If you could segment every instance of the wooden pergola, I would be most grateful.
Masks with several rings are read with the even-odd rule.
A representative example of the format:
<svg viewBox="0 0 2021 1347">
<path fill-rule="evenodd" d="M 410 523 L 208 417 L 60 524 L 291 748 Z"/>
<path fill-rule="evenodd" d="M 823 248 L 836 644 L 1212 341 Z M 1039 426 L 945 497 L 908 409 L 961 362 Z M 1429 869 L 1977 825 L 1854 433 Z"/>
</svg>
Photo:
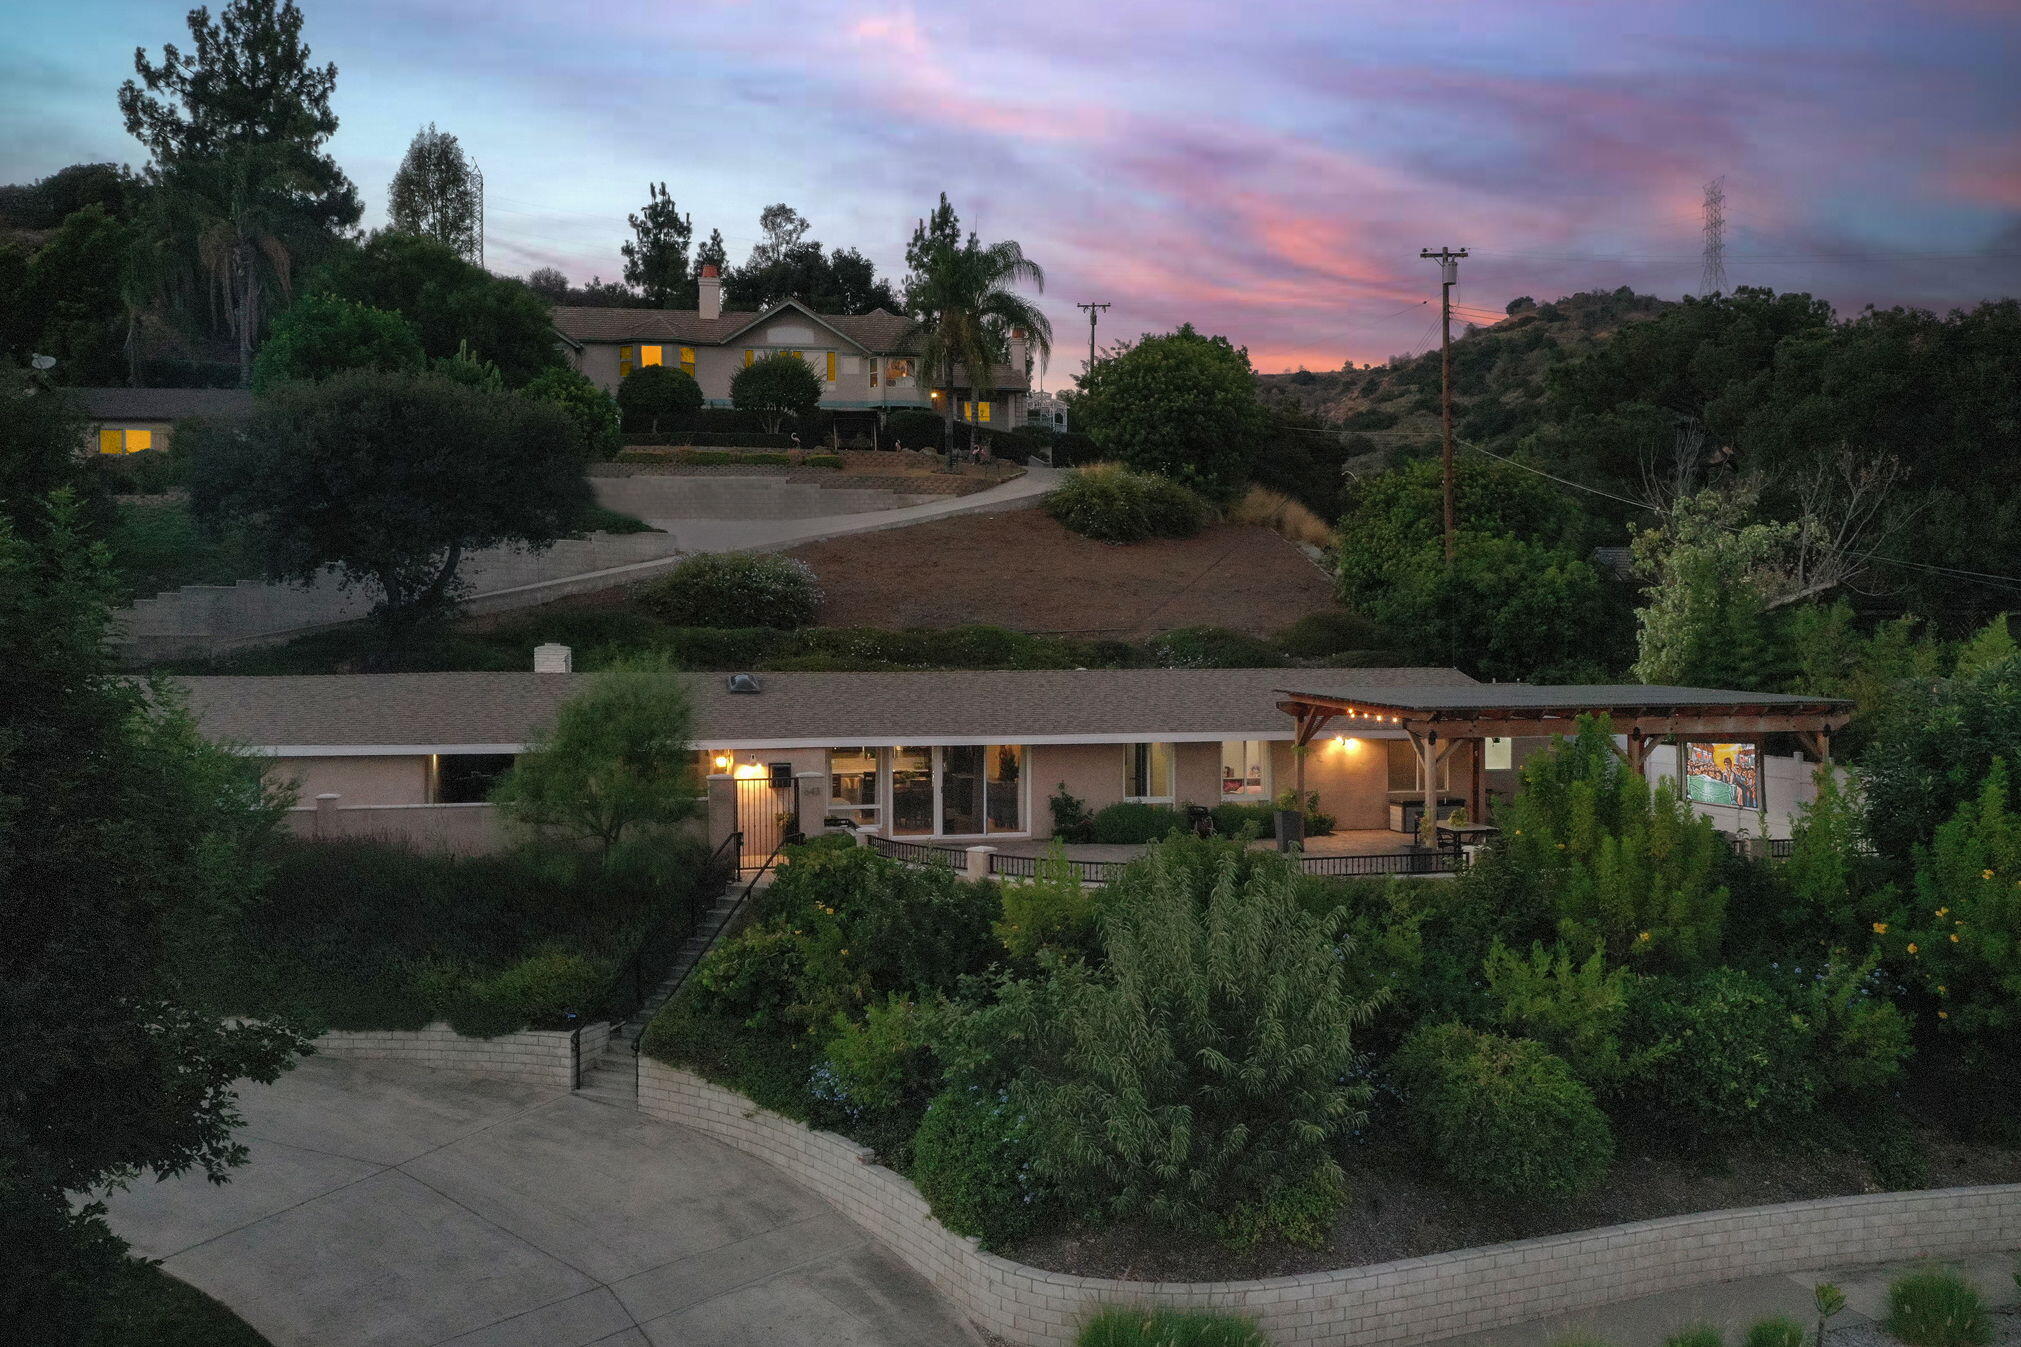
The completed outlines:
<svg viewBox="0 0 2021 1347">
<path fill-rule="evenodd" d="M 1830 736 L 1848 720 L 1853 704 L 1843 699 L 1664 686 L 1483 684 L 1339 687 L 1323 690 L 1282 689 L 1278 706 L 1296 720 L 1296 788 L 1303 794 L 1305 750 L 1330 725 L 1338 732 L 1401 731 L 1409 738 L 1423 768 L 1426 817 L 1437 819 L 1439 769 L 1459 745 L 1466 744 L 1471 770 L 1468 815 L 1479 821 L 1483 807 L 1482 763 L 1485 740 L 1573 734 L 1580 715 L 1607 715 L 1626 744 L 1614 747 L 1634 772 L 1643 773 L 1651 745 L 1669 741 L 1681 746 L 1689 742 L 1759 742 L 1770 734 L 1790 734 L 1821 763 L 1830 761 Z"/>
</svg>

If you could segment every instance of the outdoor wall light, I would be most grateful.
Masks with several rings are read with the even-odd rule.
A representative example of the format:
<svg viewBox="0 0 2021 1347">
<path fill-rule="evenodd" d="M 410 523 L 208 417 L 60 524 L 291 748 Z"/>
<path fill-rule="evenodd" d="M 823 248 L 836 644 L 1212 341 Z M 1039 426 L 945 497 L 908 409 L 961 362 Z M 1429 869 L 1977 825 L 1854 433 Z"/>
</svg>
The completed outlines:
<svg viewBox="0 0 2021 1347">
<path fill-rule="evenodd" d="M 717 754 L 713 760 L 713 765 L 719 771 L 727 771 L 733 766 L 733 758 L 727 754 Z"/>
</svg>

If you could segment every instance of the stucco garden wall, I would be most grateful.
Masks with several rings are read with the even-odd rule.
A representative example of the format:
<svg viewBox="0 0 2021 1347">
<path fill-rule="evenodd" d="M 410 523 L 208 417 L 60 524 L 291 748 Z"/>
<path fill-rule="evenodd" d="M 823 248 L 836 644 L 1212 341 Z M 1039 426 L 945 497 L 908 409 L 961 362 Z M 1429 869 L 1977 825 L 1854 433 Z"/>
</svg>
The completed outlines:
<svg viewBox="0 0 2021 1347">
<path fill-rule="evenodd" d="M 763 1111 L 744 1097 L 644 1057 L 640 1062 L 640 1109 L 655 1117 L 692 1127 L 773 1164 L 821 1194 L 932 1283 L 980 1328 L 1025 1347 L 1067 1345 L 1092 1311 L 1110 1303 L 1224 1310 L 1251 1316 L 1274 1342 L 1365 1347 L 1432 1340 L 1671 1289 L 1753 1275 L 2002 1250 L 2021 1246 L 2021 1184 L 1869 1195 L 1675 1217 L 1336 1271 L 1254 1281 L 1204 1284 L 1131 1283 L 1038 1270 L 991 1254 L 937 1224 L 915 1187 L 848 1140 Z"/>
</svg>

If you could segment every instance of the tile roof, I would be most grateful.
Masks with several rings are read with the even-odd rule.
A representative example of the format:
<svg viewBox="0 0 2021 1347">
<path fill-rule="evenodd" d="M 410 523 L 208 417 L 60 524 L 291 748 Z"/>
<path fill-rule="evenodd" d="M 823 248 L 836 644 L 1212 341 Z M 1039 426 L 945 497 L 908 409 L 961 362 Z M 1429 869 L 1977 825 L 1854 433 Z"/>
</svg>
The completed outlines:
<svg viewBox="0 0 2021 1347">
<path fill-rule="evenodd" d="M 764 690 L 756 695 L 730 693 L 722 674 L 681 674 L 693 697 L 697 742 L 723 746 L 821 746 L 866 743 L 1072 741 L 1077 738 L 1246 737 L 1291 733 L 1291 721 L 1277 706 L 1285 669 L 880 672 L 876 673 L 779 672 L 757 674 Z M 586 688 L 594 674 L 472 673 L 194 677 L 179 679 L 205 732 L 213 738 L 256 747 L 352 749 L 364 746 L 519 745 L 552 721 L 560 704 Z M 1472 685 L 1465 675 L 1449 668 L 1357 669 L 1354 676 L 1362 686 Z"/>
<path fill-rule="evenodd" d="M 171 421 L 194 416 L 242 416 L 250 413 L 253 407 L 253 393 L 243 389 L 94 387 L 75 389 L 88 417 L 94 420 L 128 420 Z"/>
</svg>

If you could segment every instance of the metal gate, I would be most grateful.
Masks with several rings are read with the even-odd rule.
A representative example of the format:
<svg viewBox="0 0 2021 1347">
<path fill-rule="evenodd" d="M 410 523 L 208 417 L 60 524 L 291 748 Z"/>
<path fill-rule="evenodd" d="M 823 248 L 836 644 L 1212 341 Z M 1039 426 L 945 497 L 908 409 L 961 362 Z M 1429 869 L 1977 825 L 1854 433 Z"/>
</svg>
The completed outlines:
<svg viewBox="0 0 2021 1347">
<path fill-rule="evenodd" d="M 743 836 L 740 864 L 746 867 L 762 865 L 796 824 L 793 786 L 775 787 L 767 777 L 737 780 L 737 827 Z"/>
</svg>

